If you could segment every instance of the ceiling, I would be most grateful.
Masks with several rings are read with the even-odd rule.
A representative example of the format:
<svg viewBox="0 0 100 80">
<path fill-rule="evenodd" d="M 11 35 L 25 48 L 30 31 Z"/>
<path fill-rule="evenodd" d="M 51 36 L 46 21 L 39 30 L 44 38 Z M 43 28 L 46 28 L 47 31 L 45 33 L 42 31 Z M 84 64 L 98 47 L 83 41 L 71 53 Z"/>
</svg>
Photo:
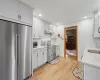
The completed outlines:
<svg viewBox="0 0 100 80">
<path fill-rule="evenodd" d="M 76 21 L 80 20 L 84 18 L 84 16 L 87 16 L 92 13 L 92 11 L 96 10 L 99 6 L 100 8 L 99 4 L 100 6 L 100 0 L 21 0 L 21 1 L 34 8 L 34 15 L 37 15 L 41 13 L 42 14 L 41 18 L 50 22 L 54 24 L 59 23 L 63 25 L 67 25 L 75 22 Z"/>
</svg>

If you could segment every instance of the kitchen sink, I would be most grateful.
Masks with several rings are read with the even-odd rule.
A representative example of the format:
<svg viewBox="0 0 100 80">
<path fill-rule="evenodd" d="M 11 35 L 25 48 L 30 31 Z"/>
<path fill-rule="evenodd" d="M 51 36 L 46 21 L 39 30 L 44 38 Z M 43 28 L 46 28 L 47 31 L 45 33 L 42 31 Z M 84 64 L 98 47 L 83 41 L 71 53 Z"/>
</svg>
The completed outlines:
<svg viewBox="0 0 100 80">
<path fill-rule="evenodd" d="M 89 54 L 90 53 L 93 53 L 100 54 L 100 51 L 98 50 L 92 49 L 88 49 Z"/>
</svg>

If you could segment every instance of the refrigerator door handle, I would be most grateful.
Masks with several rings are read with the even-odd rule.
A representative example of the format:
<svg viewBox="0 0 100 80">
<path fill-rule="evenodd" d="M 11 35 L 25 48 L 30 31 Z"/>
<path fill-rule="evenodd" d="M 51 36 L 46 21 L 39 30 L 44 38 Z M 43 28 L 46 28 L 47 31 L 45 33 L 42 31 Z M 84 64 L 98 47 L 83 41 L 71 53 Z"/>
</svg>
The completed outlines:
<svg viewBox="0 0 100 80">
<path fill-rule="evenodd" d="M 18 80 L 18 35 L 16 33 L 16 36 L 15 41 L 16 39 L 15 46 L 15 50 L 16 48 L 15 53 L 15 59 L 16 71 L 17 72 L 16 75 L 16 80 Z"/>
<path fill-rule="evenodd" d="M 17 53 L 18 49 L 17 48 L 18 38 L 17 37 L 18 37 L 16 33 L 16 44 L 15 43 L 16 48 L 15 57 L 16 62 L 17 60 Z"/>
<path fill-rule="evenodd" d="M 17 65 L 21 64 L 20 63 L 20 51 L 19 53 L 20 49 L 20 38 L 19 34 L 17 35 L 18 39 L 18 45 L 17 43 L 18 47 L 17 45 L 18 48 L 17 59 L 18 64 Z"/>
</svg>

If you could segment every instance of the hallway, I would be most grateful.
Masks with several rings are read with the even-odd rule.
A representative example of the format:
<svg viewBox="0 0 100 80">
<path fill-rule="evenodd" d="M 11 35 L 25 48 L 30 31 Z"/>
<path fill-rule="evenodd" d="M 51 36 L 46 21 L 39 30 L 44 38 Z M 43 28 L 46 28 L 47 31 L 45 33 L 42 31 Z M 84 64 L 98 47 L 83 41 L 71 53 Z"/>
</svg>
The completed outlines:
<svg viewBox="0 0 100 80">
<path fill-rule="evenodd" d="M 28 80 L 80 80 L 78 79 L 75 77 L 74 77 L 72 72 L 74 68 L 77 64 L 77 62 L 71 58 L 68 57 L 67 59 L 60 57 L 58 57 L 60 61 L 58 64 L 54 65 L 48 64 L 48 63 L 45 65 L 34 71 L 34 76 Z"/>
</svg>

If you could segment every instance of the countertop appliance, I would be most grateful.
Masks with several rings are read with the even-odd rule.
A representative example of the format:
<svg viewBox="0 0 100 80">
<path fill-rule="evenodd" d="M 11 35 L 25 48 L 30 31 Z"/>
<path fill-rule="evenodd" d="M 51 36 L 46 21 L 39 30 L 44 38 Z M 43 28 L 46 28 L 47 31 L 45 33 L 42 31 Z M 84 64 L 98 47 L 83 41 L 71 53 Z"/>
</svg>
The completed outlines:
<svg viewBox="0 0 100 80">
<path fill-rule="evenodd" d="M 37 48 L 38 44 L 38 42 L 33 42 L 33 48 Z"/>
<path fill-rule="evenodd" d="M 31 41 L 32 37 L 32 31 L 31 33 L 32 27 L 25 25 L 19 24 L 12 22 L 1 20 L 0 21 L 0 80 L 23 80 L 29 76 L 31 75 L 31 57 L 32 39 Z"/>
</svg>

